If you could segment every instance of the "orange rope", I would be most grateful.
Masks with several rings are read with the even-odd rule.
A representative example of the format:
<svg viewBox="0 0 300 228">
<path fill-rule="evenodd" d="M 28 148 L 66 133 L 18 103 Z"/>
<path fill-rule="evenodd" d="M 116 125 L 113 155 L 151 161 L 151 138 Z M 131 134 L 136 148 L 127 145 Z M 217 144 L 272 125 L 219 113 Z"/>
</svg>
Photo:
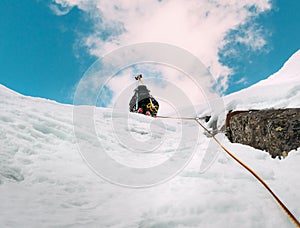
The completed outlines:
<svg viewBox="0 0 300 228">
<path fill-rule="evenodd" d="M 234 155 L 226 148 L 222 145 L 220 141 L 202 124 L 197 120 L 200 118 L 188 117 L 184 117 L 164 116 L 156 116 L 156 118 L 176 119 L 187 120 L 193 120 L 197 122 L 215 141 L 225 152 L 242 166 L 254 176 L 269 192 L 273 197 L 275 200 L 286 214 L 290 220 L 294 223 L 297 228 L 300 228 L 300 224 L 299 222 L 293 214 L 289 210 L 284 204 L 277 196 L 262 178 L 253 170 L 249 167 L 243 162 Z"/>
</svg>

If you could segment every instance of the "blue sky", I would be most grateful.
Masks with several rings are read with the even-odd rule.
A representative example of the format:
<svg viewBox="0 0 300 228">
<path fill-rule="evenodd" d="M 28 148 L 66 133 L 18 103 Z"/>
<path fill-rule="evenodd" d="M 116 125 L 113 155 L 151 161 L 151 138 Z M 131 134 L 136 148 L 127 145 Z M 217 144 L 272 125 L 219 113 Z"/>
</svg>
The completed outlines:
<svg viewBox="0 0 300 228">
<path fill-rule="evenodd" d="M 50 9 L 48 3 L 32 0 L 16 1 L 5 0 L 1 2 L 0 13 L 0 83 L 22 94 L 46 98 L 65 103 L 72 103 L 72 93 L 73 87 L 80 78 L 88 66 L 93 62 L 95 58 L 91 58 L 81 46 L 76 43 L 79 35 L 89 30 L 89 25 L 84 19 L 81 12 L 75 9 L 65 16 L 58 16 L 53 14 Z"/>
<path fill-rule="evenodd" d="M 245 51 L 246 48 L 242 45 L 233 44 L 232 47 L 239 51 L 242 54 L 235 58 L 224 58 L 222 59 L 225 64 L 235 67 L 237 73 L 230 78 L 229 88 L 226 93 L 228 93 L 239 90 L 257 82 L 262 79 L 278 71 L 289 57 L 299 49 L 300 49 L 300 31 L 299 27 L 300 15 L 300 1 L 294 0 L 285 1 L 283 0 L 273 1 L 272 11 L 262 15 L 255 20 L 265 31 L 267 44 L 265 49 L 256 51 Z M 247 83 L 243 84 L 234 83 L 240 80 L 245 75 Z"/>
<path fill-rule="evenodd" d="M 67 14 L 64 10 L 60 16 L 51 9 L 52 1 L 32 0 L 18 1 L 2 0 L 0 8 L 0 83 L 22 94 L 46 98 L 65 103 L 72 103 L 72 94 L 77 83 L 88 68 L 96 59 L 96 51 L 91 49 L 95 42 L 88 47 L 82 43 L 86 38 L 95 32 L 95 21 L 99 21 L 100 15 L 93 20 L 92 16 L 78 5 L 71 9 L 66 7 Z M 267 43 L 260 49 L 253 50 L 242 43 L 236 42 L 234 38 L 243 29 L 230 30 L 226 36 L 228 43 L 217 53 L 222 64 L 231 68 L 235 72 L 228 78 L 228 89 L 224 92 L 228 94 L 249 86 L 279 70 L 287 59 L 300 48 L 300 32 L 299 28 L 300 14 L 300 1 L 294 0 L 279 0 L 271 2 L 273 8 L 250 21 L 249 25 L 241 25 L 245 28 L 254 22 Z M 116 23 L 108 23 L 97 28 L 103 42 L 111 37 L 120 35 L 123 31 L 114 27 Z M 233 50 L 239 54 L 229 55 L 223 55 L 229 50 Z"/>
</svg>

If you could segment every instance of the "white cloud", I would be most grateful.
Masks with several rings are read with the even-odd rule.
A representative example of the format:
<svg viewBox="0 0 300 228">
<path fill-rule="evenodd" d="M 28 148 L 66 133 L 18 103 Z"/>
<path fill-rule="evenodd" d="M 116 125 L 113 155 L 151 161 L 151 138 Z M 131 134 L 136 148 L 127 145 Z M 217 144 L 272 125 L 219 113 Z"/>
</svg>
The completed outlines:
<svg viewBox="0 0 300 228">
<path fill-rule="evenodd" d="M 51 3 L 53 4 L 49 4 L 51 5 L 49 6 L 52 11 L 53 11 L 53 13 L 59 16 L 62 16 L 68 14 L 72 8 L 72 6 L 70 6 L 66 3 L 57 4 Z"/>
<path fill-rule="evenodd" d="M 251 26 L 253 27 L 249 27 L 244 33 L 243 36 L 237 36 L 236 38 L 236 42 L 238 42 L 247 46 L 251 49 L 255 51 L 260 49 L 266 45 L 266 41 L 261 34 L 261 29 L 255 27 L 255 26 Z"/>
<path fill-rule="evenodd" d="M 138 0 L 123 1 L 119 0 L 102 1 L 90 0 L 54 0 L 59 6 L 67 8 L 75 6 L 89 14 L 94 24 L 95 31 L 87 37 L 84 42 L 91 54 L 100 57 L 118 47 L 125 45 L 141 42 L 161 42 L 175 45 L 187 50 L 199 58 L 210 70 L 214 77 L 222 83 L 221 87 L 226 88 L 227 84 L 227 79 L 232 70 L 220 63 L 218 53 L 227 43 L 225 39 L 229 31 L 239 28 L 263 12 L 270 10 L 271 7 L 270 0 L 164 0 L 160 1 L 154 0 L 146 0 L 142 1 Z M 236 37 L 236 39 L 254 49 L 259 48 L 265 45 L 265 41 L 260 32 L 255 29 L 249 29 L 244 37 Z"/>
<path fill-rule="evenodd" d="M 243 77 L 241 79 L 235 82 L 235 84 L 247 84 L 248 83 L 247 78 Z"/>
</svg>

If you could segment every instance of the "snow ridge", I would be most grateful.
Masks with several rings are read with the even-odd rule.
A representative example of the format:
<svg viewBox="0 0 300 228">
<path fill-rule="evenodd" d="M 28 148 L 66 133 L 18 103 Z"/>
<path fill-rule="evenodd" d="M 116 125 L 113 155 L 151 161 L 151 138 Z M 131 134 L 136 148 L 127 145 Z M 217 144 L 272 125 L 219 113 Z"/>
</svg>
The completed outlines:
<svg viewBox="0 0 300 228">
<path fill-rule="evenodd" d="M 196 146 L 196 152 L 187 167 L 178 175 L 169 181 L 151 188 L 137 189 L 126 188 L 108 183 L 95 174 L 86 164 L 78 151 L 72 123 L 73 107 L 43 99 L 23 96 L 0 85 L 0 140 L 1 144 L 0 157 L 0 227 L 208 227 L 232 227 L 293 227 L 293 225 L 261 185 L 235 162 L 220 150 L 207 151 L 216 155 L 213 163 L 206 172 L 200 174 L 199 169 L 210 139 L 201 134 Z M 258 84 L 224 98 L 226 110 L 235 109 L 300 107 L 300 80 L 299 70 L 300 52 L 298 51 L 284 66 L 280 71 Z M 291 152 L 287 158 L 281 161 L 271 159 L 267 153 L 245 146 L 231 143 L 220 133 L 217 138 L 222 141 L 226 147 L 261 175 L 295 215 L 300 219 L 299 196 L 300 182 L 299 169 L 300 155 L 299 150 Z M 164 129 L 169 140 L 164 143 L 162 149 L 151 153 L 131 154 L 120 141 L 114 140 L 114 135 L 111 129 L 111 110 L 100 108 L 95 110 L 96 116 L 95 123 L 98 135 L 105 143 L 107 150 L 111 152 L 114 159 L 129 166 L 134 166 L 143 168 L 157 165 L 172 157 L 174 149 L 180 140 L 178 137 L 181 121 L 159 123 L 156 130 L 151 133 L 156 138 L 160 138 L 160 129 Z M 120 135 L 130 134 L 141 140 L 147 140 L 153 119 L 135 114 L 119 113 L 116 120 L 129 119 L 130 125 L 120 127 Z M 185 149 L 189 151 L 191 142 L 187 142 Z M 88 137 L 88 132 L 83 130 L 83 137 Z"/>
</svg>

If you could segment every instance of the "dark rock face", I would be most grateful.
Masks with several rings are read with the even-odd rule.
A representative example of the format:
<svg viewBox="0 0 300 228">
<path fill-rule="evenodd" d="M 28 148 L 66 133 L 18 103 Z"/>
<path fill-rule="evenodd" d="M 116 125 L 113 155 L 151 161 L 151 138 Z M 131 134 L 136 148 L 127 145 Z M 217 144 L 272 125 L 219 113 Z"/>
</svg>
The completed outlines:
<svg viewBox="0 0 300 228">
<path fill-rule="evenodd" d="M 226 134 L 230 141 L 234 143 L 239 143 L 249 145 L 255 148 L 267 151 L 274 158 L 283 156 L 283 157 L 287 156 L 290 151 L 299 147 L 300 147 L 300 108 L 293 109 L 265 110 L 236 111 L 228 113 L 226 121 Z"/>
</svg>

